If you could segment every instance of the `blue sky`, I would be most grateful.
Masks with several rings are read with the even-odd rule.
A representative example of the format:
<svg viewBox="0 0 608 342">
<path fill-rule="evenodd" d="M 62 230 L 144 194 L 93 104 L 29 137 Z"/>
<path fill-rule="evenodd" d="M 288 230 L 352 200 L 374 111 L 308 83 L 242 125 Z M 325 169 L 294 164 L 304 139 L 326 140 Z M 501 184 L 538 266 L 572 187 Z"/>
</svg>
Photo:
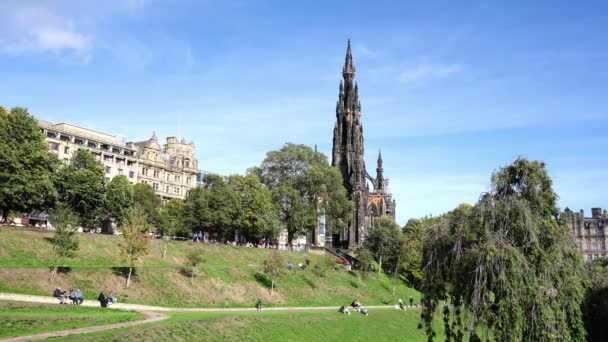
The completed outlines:
<svg viewBox="0 0 608 342">
<path fill-rule="evenodd" d="M 398 221 L 403 225 L 409 218 L 443 213 L 463 202 L 473 203 L 488 187 L 491 173 L 519 156 L 546 161 L 562 207 L 589 212 L 592 206 L 608 207 L 608 133 L 608 5 L 599 2 L 512 1 L 506 2 L 431 1 L 408 3 L 401 1 L 159 1 L 145 0 L 65 1 L 0 1 L 0 103 L 7 107 L 24 106 L 40 118 L 54 122 L 68 122 L 142 141 L 154 131 L 162 138 L 175 135 L 194 141 L 201 169 L 224 174 L 241 173 L 262 160 L 267 151 L 280 148 L 286 141 L 317 146 L 330 155 L 337 97 L 347 38 L 351 38 L 362 104 L 367 166 L 374 175 L 378 148 L 382 148 L 385 172 L 397 201 Z"/>
</svg>

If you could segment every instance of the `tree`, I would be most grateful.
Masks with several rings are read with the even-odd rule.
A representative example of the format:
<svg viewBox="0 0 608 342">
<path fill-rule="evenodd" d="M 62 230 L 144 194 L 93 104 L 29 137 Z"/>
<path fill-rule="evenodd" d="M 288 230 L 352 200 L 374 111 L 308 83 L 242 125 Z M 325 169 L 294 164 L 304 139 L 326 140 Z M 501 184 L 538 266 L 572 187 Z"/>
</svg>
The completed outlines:
<svg viewBox="0 0 608 342">
<path fill-rule="evenodd" d="M 360 273 L 362 279 L 367 279 L 369 271 L 370 272 L 371 271 L 370 266 L 373 263 L 374 259 L 372 254 L 369 249 L 368 249 L 364 247 L 362 248 L 361 248 L 357 256 L 358 259 L 361 263 Z"/>
<path fill-rule="evenodd" d="M 263 273 L 266 277 L 271 283 L 271 297 L 273 296 L 275 283 L 279 279 L 285 274 L 285 261 L 282 254 L 276 249 L 273 249 L 263 263 Z"/>
<path fill-rule="evenodd" d="M 117 175 L 108 183 L 103 203 L 104 210 L 109 217 L 113 218 L 118 226 L 121 227 L 127 222 L 129 215 L 129 211 L 133 203 L 133 188 L 128 179 L 125 175 Z"/>
<path fill-rule="evenodd" d="M 419 219 L 410 219 L 403 228 L 403 241 L 401 250 L 403 251 L 401 263 L 401 267 L 408 282 L 414 287 L 418 289 L 423 276 L 423 271 L 422 248 L 423 242 L 432 227 L 440 221 L 441 217 L 426 217 Z"/>
<path fill-rule="evenodd" d="M 149 224 L 154 227 L 158 227 L 162 220 L 160 216 L 161 201 L 159 197 L 155 192 L 153 188 L 148 184 L 138 183 L 133 186 L 133 206 L 141 209 L 144 213 L 147 218 Z"/>
<path fill-rule="evenodd" d="M 589 282 L 589 286 L 587 290 L 585 302 L 583 307 L 584 309 L 585 325 L 589 341 L 604 341 L 608 339 L 608 331 L 606 328 L 608 325 L 608 257 L 598 258 L 586 264 L 587 275 Z"/>
<path fill-rule="evenodd" d="M 127 263 L 129 269 L 127 277 L 126 285 L 127 289 L 129 287 L 133 268 L 135 267 L 136 263 L 140 258 L 148 253 L 150 241 L 148 234 L 151 228 L 149 224 L 148 218 L 145 213 L 141 208 L 132 208 L 130 211 L 129 223 L 123 228 L 122 240 L 119 244 L 120 251 L 122 259 Z"/>
<path fill-rule="evenodd" d="M 320 278 L 323 279 L 327 279 L 328 277 L 328 273 L 332 270 L 335 265 L 335 259 L 328 257 L 323 257 L 320 262 L 314 266 L 313 270 L 316 275 Z"/>
<path fill-rule="evenodd" d="M 491 330 L 495 340 L 537 341 L 552 340 L 585 341 L 585 336 L 581 308 L 584 292 L 584 278 L 582 257 L 575 248 L 568 227 L 560 218 L 552 183 L 544 163 L 520 158 L 493 174 L 491 190 L 483 195 L 474 207 L 464 205 L 451 212 L 437 225 L 433 227 L 423 246 L 424 276 L 421 286 L 423 297 L 423 318 L 429 340 L 435 335 L 431 324 L 434 312 L 440 300 L 450 300 L 456 308 L 444 307 L 444 313 L 448 321 L 452 309 L 455 315 L 451 325 L 447 324 L 446 340 L 461 340 L 464 333 L 460 313 L 463 305 L 472 316 L 468 330 L 475 332 L 479 323 Z M 471 339 L 479 339 L 474 332 Z"/>
<path fill-rule="evenodd" d="M 307 146 L 288 143 L 280 149 L 282 150 L 268 152 L 260 167 L 250 170 L 259 176 L 263 184 L 273 191 L 273 198 L 279 210 L 281 220 L 288 230 L 288 242 L 297 234 L 309 231 L 316 228 L 318 224 L 317 220 L 323 210 L 325 210 L 327 231 L 336 231 L 346 226 L 354 207 L 348 196 L 339 170 L 330 166 L 327 157 Z M 296 201 L 296 194 L 298 194 L 302 201 Z M 315 217 L 314 223 L 308 218 Z M 294 222 L 300 226 L 293 226 Z M 299 220 L 293 221 L 298 216 Z M 291 222 L 285 221 L 291 218 Z"/>
<path fill-rule="evenodd" d="M 26 109 L 16 107 L 7 112 L 3 107 L 0 111 L 0 207 L 3 220 L 8 217 L 9 211 L 28 212 L 34 209 L 48 209 L 53 207 L 57 199 L 57 192 L 52 180 L 55 172 L 60 164 L 56 156 L 48 152 L 45 139 L 35 118 L 30 115 Z"/>
<path fill-rule="evenodd" d="M 162 256 L 163 260 L 166 256 L 168 248 L 169 240 L 176 236 L 185 237 L 190 237 L 191 231 L 184 225 L 184 217 L 186 209 L 185 201 L 175 199 L 170 201 L 162 208 L 161 212 L 162 226 L 161 231 L 164 241 L 164 247 Z"/>
<path fill-rule="evenodd" d="M 274 204 L 272 198 L 272 192 L 264 187 L 256 174 L 249 174 L 245 176 L 234 175 L 229 177 L 227 184 L 235 193 L 239 201 L 238 211 L 234 225 L 235 233 L 245 237 L 247 241 L 256 241 L 263 237 L 267 241 L 277 237 L 280 232 L 280 226 L 277 209 Z"/>
<path fill-rule="evenodd" d="M 59 194 L 60 201 L 68 204 L 73 211 L 79 215 L 79 224 L 84 227 L 92 227 L 97 226 L 100 220 L 100 212 L 103 208 L 105 189 L 104 179 L 105 171 L 102 163 L 96 159 L 89 151 L 83 150 L 77 150 L 73 157 L 70 165 L 61 168 L 58 173 L 55 183 Z"/>
<path fill-rule="evenodd" d="M 195 276 L 196 277 L 197 276 L 197 272 L 198 266 L 202 263 L 206 262 L 206 259 L 205 259 L 201 249 L 197 248 L 190 251 L 187 256 L 187 264 L 189 268 L 190 266 L 190 278 L 191 284 L 193 281 Z"/>
<path fill-rule="evenodd" d="M 53 282 L 57 273 L 61 261 L 65 258 L 74 258 L 79 247 L 79 242 L 77 234 L 78 221 L 78 217 L 66 204 L 60 204 L 50 212 L 50 221 L 53 225 L 55 230 L 51 243 L 53 247 L 53 253 L 55 256 L 55 264 L 51 278 L 51 282 Z"/>
<path fill-rule="evenodd" d="M 368 233 L 364 242 L 364 247 L 369 250 L 379 263 L 379 268 L 378 273 L 382 272 L 382 266 L 383 262 L 387 262 L 391 265 L 395 266 L 398 262 L 398 257 L 401 250 L 402 235 L 401 230 L 397 223 L 391 219 L 386 217 L 375 218 L 374 222 Z"/>
</svg>

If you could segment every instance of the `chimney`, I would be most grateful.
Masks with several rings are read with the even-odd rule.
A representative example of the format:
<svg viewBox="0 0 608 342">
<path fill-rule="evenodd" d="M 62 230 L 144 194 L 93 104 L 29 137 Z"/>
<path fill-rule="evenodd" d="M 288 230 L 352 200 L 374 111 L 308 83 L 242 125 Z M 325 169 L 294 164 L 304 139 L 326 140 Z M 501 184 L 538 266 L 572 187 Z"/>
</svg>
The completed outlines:
<svg viewBox="0 0 608 342">
<path fill-rule="evenodd" d="M 600 208 L 592 208 L 592 218 L 601 218 L 602 214 L 602 209 Z"/>
</svg>

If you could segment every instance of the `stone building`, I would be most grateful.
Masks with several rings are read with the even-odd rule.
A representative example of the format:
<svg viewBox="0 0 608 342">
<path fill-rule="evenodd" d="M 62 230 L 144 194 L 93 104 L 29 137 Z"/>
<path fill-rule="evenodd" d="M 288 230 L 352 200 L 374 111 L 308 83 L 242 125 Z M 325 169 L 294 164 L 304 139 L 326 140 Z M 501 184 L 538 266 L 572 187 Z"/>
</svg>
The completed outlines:
<svg viewBox="0 0 608 342">
<path fill-rule="evenodd" d="M 332 165 L 340 169 L 348 193 L 355 205 L 353 216 L 347 227 L 338 234 L 332 234 L 331 239 L 333 246 L 355 249 L 362 244 L 367 230 L 373 223 L 373 218 L 385 216 L 395 219 L 396 204 L 388 188 L 388 179 L 384 179 L 382 156 L 379 152 L 376 178 L 372 177 L 367 171 L 365 166 L 363 129 L 361 121 L 361 103 L 359 99 L 358 86 L 354 79 L 356 70 L 353 63 L 351 47 L 349 39 L 342 73 L 343 77 L 339 87 L 339 97 L 336 107 L 336 115 L 337 121 L 334 129 L 333 142 Z M 373 187 L 372 191 L 369 187 L 369 182 Z M 329 238 L 326 243 L 330 245 Z"/>
<path fill-rule="evenodd" d="M 149 140 L 145 141 L 127 143 L 128 146 L 137 150 L 137 154 L 139 158 L 139 166 L 138 183 L 142 183 L 151 185 L 155 191 L 161 198 L 163 205 L 172 199 L 184 199 L 190 190 L 195 187 L 197 183 L 198 167 L 198 162 L 195 157 L 194 152 L 194 144 L 191 142 L 187 143 L 183 138 L 180 142 L 176 137 L 168 137 L 167 142 L 162 149 L 155 134 L 153 134 Z"/>
<path fill-rule="evenodd" d="M 77 150 L 86 150 L 91 152 L 97 159 L 103 163 L 105 170 L 105 182 L 109 181 L 116 175 L 123 174 L 128 177 L 129 181 L 133 184 L 137 183 L 138 167 L 138 162 L 136 150 L 126 144 L 124 137 L 99 132 L 85 128 L 70 124 L 64 123 L 53 124 L 42 120 L 38 120 L 39 125 L 46 138 L 49 150 L 57 155 L 58 159 L 67 165 L 70 161 Z"/>
<path fill-rule="evenodd" d="M 608 236 L 605 230 L 608 224 L 608 211 L 600 208 L 592 208 L 592 213 L 591 217 L 585 217 L 584 211 L 574 212 L 567 207 L 564 212 L 564 216 L 571 231 L 572 236 L 577 247 L 586 261 L 590 261 L 596 258 L 601 257 L 608 256 Z"/>
</svg>

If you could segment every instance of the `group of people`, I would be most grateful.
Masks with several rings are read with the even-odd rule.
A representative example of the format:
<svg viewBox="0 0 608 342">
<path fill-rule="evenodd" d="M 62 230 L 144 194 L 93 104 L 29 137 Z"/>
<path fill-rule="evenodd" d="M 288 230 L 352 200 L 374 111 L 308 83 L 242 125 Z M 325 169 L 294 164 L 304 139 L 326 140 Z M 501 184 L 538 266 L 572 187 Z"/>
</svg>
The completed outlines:
<svg viewBox="0 0 608 342">
<path fill-rule="evenodd" d="M 83 295 L 80 289 L 73 290 L 72 288 L 67 291 L 63 291 L 59 286 L 53 292 L 53 296 L 59 300 L 59 304 L 67 304 L 78 305 L 82 304 L 84 300 Z"/>
<path fill-rule="evenodd" d="M 405 304 L 404 304 L 402 299 L 399 299 L 398 301 L 398 305 L 397 303 L 396 308 L 402 310 L 406 310 L 406 308 Z M 409 299 L 410 307 L 413 307 L 414 305 L 414 300 L 412 296 L 411 295 Z"/>
<path fill-rule="evenodd" d="M 356 311 L 367 316 L 368 314 L 368 310 L 362 307 L 361 303 L 356 299 L 351 303 L 351 307 Z M 342 306 L 339 308 L 339 312 L 343 314 L 350 315 L 350 312 L 347 306 Z"/>
<path fill-rule="evenodd" d="M 103 291 L 99 293 L 98 300 L 100 303 L 101 307 L 107 307 L 112 304 L 115 304 L 117 300 L 114 295 L 112 291 L 110 291 L 107 297 L 105 296 Z"/>
<path fill-rule="evenodd" d="M 298 262 L 298 266 L 301 270 L 305 270 L 310 267 L 310 260 L 306 258 L 305 263 L 300 262 L 299 264 Z M 289 261 L 287 261 L 287 267 L 286 265 L 287 270 L 291 270 L 293 267 L 292 263 Z"/>
</svg>

